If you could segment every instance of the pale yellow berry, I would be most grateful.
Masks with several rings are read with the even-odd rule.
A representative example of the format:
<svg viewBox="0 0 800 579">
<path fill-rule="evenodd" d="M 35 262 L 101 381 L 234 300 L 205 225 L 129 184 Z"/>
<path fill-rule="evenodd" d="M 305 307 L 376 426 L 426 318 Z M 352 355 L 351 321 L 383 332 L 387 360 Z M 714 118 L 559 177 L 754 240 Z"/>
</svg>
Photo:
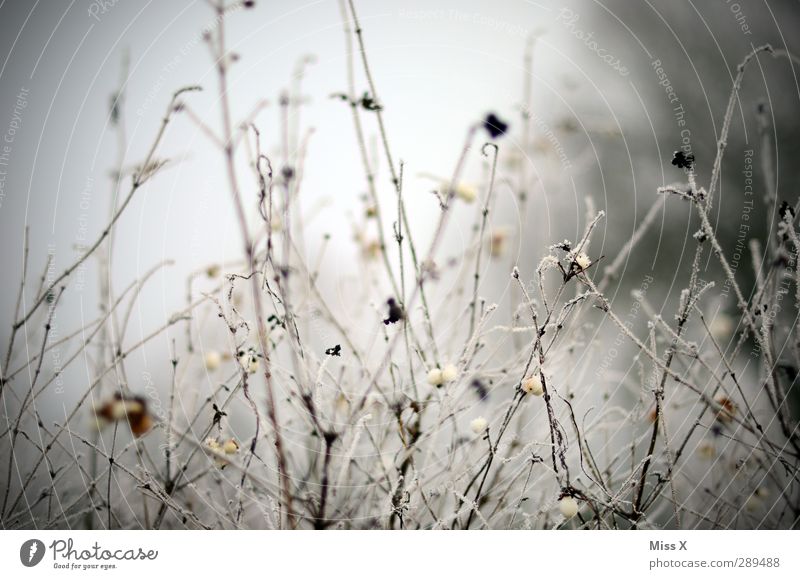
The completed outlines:
<svg viewBox="0 0 800 579">
<path fill-rule="evenodd" d="M 480 434 L 486 431 L 488 425 L 488 421 L 482 417 L 478 417 L 471 421 L 470 426 L 471 430 L 476 434 Z"/>
<path fill-rule="evenodd" d="M 232 438 L 225 441 L 222 445 L 222 451 L 226 454 L 236 454 L 239 450 L 239 444 Z"/>
<path fill-rule="evenodd" d="M 456 366 L 452 364 L 446 364 L 443 368 L 441 372 L 442 381 L 446 383 L 455 380 L 458 376 L 458 370 Z"/>
<path fill-rule="evenodd" d="M 541 396 L 544 392 L 543 385 L 538 375 L 532 375 L 532 376 L 524 380 L 522 384 L 522 389 L 528 394 L 535 396 Z"/>
<path fill-rule="evenodd" d="M 218 369 L 222 361 L 222 357 L 220 353 L 214 350 L 210 350 L 212 351 L 207 352 L 205 358 L 205 366 L 207 370 L 212 371 Z"/>
<path fill-rule="evenodd" d="M 562 515 L 567 519 L 574 517 L 579 511 L 579 506 L 577 502 L 572 496 L 566 496 L 559 500 L 559 509 Z"/>
<path fill-rule="evenodd" d="M 437 368 L 432 368 L 427 375 L 427 379 L 428 383 L 434 386 L 440 386 L 443 382 L 443 374 L 441 369 Z"/>
<path fill-rule="evenodd" d="M 455 189 L 455 193 L 458 198 L 467 203 L 471 203 L 474 202 L 478 195 L 477 189 L 473 186 L 469 184 L 465 183 L 460 183 Z"/>
</svg>

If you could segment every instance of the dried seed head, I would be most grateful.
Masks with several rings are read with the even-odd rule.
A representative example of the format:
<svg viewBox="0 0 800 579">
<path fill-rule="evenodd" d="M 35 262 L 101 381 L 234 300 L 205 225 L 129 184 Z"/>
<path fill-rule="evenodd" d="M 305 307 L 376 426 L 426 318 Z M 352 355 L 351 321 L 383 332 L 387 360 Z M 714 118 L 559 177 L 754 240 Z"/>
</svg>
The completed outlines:
<svg viewBox="0 0 800 579">
<path fill-rule="evenodd" d="M 94 409 L 96 418 L 94 426 L 101 427 L 101 422 L 96 419 L 101 419 L 106 425 L 118 421 L 127 421 L 134 437 L 140 437 L 151 429 L 154 423 L 148 412 L 146 399 L 141 396 L 125 396 L 117 392 L 111 400 Z"/>
<path fill-rule="evenodd" d="M 361 251 L 364 258 L 368 260 L 375 260 L 379 258 L 381 254 L 381 242 L 376 238 L 371 239 L 366 239 L 362 241 Z"/>
<path fill-rule="evenodd" d="M 501 257 L 505 252 L 509 235 L 508 228 L 502 227 L 492 231 L 489 240 L 489 246 L 491 257 Z"/>
<path fill-rule="evenodd" d="M 732 400 L 725 396 L 721 396 L 716 399 L 716 401 L 721 407 L 717 414 L 716 418 L 720 423 L 727 424 L 732 421 L 737 411 L 737 405 Z"/>
<path fill-rule="evenodd" d="M 707 460 L 713 459 L 716 453 L 714 445 L 708 442 L 700 444 L 697 448 L 697 453 L 700 458 Z"/>
<path fill-rule="evenodd" d="M 509 130 L 509 125 L 495 114 L 490 112 L 485 118 L 483 122 L 483 126 L 493 140 L 504 135 Z"/>
<path fill-rule="evenodd" d="M 240 352 L 238 356 L 239 362 L 248 374 L 254 374 L 259 371 L 260 363 L 257 353 L 253 348 L 249 348 L 248 350 Z"/>
<path fill-rule="evenodd" d="M 576 266 L 581 270 L 585 270 L 590 266 L 592 262 L 586 253 L 580 252 L 573 256 L 573 260 Z"/>
</svg>

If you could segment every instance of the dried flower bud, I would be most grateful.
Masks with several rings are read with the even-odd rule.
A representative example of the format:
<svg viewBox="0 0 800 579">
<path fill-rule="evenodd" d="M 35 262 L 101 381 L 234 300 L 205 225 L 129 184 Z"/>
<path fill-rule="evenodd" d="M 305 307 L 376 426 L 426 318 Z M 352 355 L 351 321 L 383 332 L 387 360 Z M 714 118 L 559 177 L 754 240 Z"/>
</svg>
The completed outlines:
<svg viewBox="0 0 800 579">
<path fill-rule="evenodd" d="M 701 444 L 697 448 L 697 453 L 700 458 L 707 460 L 713 459 L 716 453 L 715 449 L 713 444 L 706 442 Z"/>
<path fill-rule="evenodd" d="M 209 437 L 204 441 L 204 446 L 215 453 L 219 453 L 214 455 L 214 463 L 218 468 L 223 469 L 228 464 L 227 460 L 217 454 L 232 454 L 225 451 L 224 445 L 220 443 L 219 439 L 215 437 Z M 237 449 L 238 451 L 238 444 Z"/>
<path fill-rule="evenodd" d="M 127 416 L 140 414 L 143 410 L 143 405 L 139 402 L 135 400 L 121 398 L 112 403 L 111 408 L 111 418 L 114 420 L 121 420 L 126 418 Z"/>
<path fill-rule="evenodd" d="M 509 124 L 502 120 L 496 115 L 493 113 L 489 113 L 485 118 L 483 122 L 483 126 L 493 140 L 503 135 L 509 130 Z"/>
<path fill-rule="evenodd" d="M 492 257 L 501 257 L 505 252 L 506 247 L 509 235 L 507 228 L 499 228 L 492 231 L 489 240 L 489 249 Z"/>
<path fill-rule="evenodd" d="M 374 260 L 380 257 L 381 253 L 381 242 L 376 238 L 374 239 L 363 240 L 361 245 L 361 249 L 363 257 L 368 260 Z"/>
<path fill-rule="evenodd" d="M 732 400 L 725 396 L 721 396 L 716 399 L 716 401 L 721 407 L 716 416 L 717 420 L 721 423 L 726 424 L 732 422 L 737 410 L 737 405 Z"/>
<path fill-rule="evenodd" d="M 240 447 L 238 443 L 235 439 L 231 438 L 224 442 L 221 446 L 221 448 L 224 453 L 229 455 L 238 453 Z"/>
</svg>

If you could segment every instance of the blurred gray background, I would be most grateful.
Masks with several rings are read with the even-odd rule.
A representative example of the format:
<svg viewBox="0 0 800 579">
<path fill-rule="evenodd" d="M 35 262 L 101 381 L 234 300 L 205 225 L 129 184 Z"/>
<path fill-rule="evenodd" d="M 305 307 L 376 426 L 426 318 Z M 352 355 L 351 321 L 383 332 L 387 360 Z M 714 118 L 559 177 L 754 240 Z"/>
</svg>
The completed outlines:
<svg viewBox="0 0 800 579">
<path fill-rule="evenodd" d="M 520 110 L 525 75 L 531 79 L 533 153 L 522 160 L 539 180 L 529 188 L 527 213 L 520 216 L 518 192 L 501 186 L 492 226 L 523 227 L 508 259 L 487 265 L 485 295 L 505 291 L 512 260 L 530 276 L 548 244 L 581 235 L 587 197 L 608 213 L 591 245 L 592 256 L 615 255 L 656 198 L 656 187 L 685 178 L 669 161 L 688 130 L 701 184 L 707 184 L 735 67 L 752 47 L 765 43 L 796 51 L 800 7 L 796 1 L 575 1 L 571 2 L 381 1 L 357 2 L 395 156 L 406 162 L 406 195 L 419 244 L 429 238 L 436 214 L 426 173 L 445 176 L 451 173 L 468 126 L 492 110 L 511 122 L 511 133 L 501 144 L 501 167 L 520 162 Z M 173 90 L 196 83 L 207 90 L 186 100 L 212 128 L 220 128 L 215 73 L 200 31 L 214 18 L 206 2 L 65 1 L 0 3 L 0 130 L 5 135 L 0 212 L 2 291 L 0 299 L 0 350 L 5 351 L 21 269 L 24 228 L 30 228 L 32 275 L 38 276 L 50 250 L 59 272 L 77 257 L 76 244 L 97 237 L 108 219 L 116 141 L 109 124 L 109 103 L 118 85 L 124 54 L 131 60 L 123 112 L 129 139 L 125 165 L 132 166 L 144 156 Z M 326 232 L 332 235 L 321 279 L 357 276 L 351 221 L 360 210 L 365 187 L 348 108 L 329 95 L 346 90 L 345 47 L 338 2 L 257 1 L 255 9 L 230 16 L 229 47 L 242 57 L 233 68 L 231 88 L 235 116 L 242 118 L 263 97 L 271 104 L 256 117 L 266 143 L 278 143 L 278 99 L 302 57 L 315 55 L 303 82 L 302 127 L 311 128 L 302 204 L 310 216 L 305 247 L 312 257 Z M 128 341 L 144 336 L 184 304 L 186 274 L 205 265 L 238 258 L 240 241 L 219 155 L 189 120 L 179 117 L 170 128 L 160 153 L 174 162 L 137 195 L 118 226 L 112 279 L 117 291 L 164 259 L 176 261 L 151 280 L 138 303 Z M 796 71 L 788 61 L 762 56 L 746 75 L 734 120 L 715 216 L 725 243 L 735 243 L 743 207 L 745 150 L 754 149 L 756 200 L 763 180 L 755 105 L 767 102 L 779 199 L 796 200 L 797 113 L 800 95 Z M 673 199 L 630 259 L 612 296 L 621 310 L 646 275 L 655 277 L 647 299 L 671 314 L 697 224 L 690 221 L 688 206 Z M 57 321 L 64 334 L 97 315 L 96 260 L 91 260 L 83 287 L 70 287 Z M 163 335 L 129 363 L 166 377 L 170 344 L 180 330 Z M 471 230 L 473 213 L 457 208 L 447 251 L 454 252 Z M 59 409 L 84 390 L 86 369 L 72 369 Z M 756 204 L 750 235 L 764 237 L 765 209 Z M 526 69 L 522 58 L 530 35 L 538 35 L 532 70 Z M 379 158 L 381 194 L 392 199 L 384 161 Z M 479 183 L 482 165 L 473 162 L 466 177 Z M 683 105 L 685 126 L 679 126 L 674 106 Z M 738 273 L 747 285 L 751 270 L 743 266 Z M 734 308 L 730 295 L 719 307 Z M 678 100 L 670 103 L 669 83 Z M 357 88 L 367 88 L 359 74 Z"/>
</svg>

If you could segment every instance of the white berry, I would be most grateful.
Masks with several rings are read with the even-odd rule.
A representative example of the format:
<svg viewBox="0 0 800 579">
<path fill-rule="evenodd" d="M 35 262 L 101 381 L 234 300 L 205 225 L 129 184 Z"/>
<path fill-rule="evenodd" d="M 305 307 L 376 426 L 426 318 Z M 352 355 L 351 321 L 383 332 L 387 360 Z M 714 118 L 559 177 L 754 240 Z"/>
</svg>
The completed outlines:
<svg viewBox="0 0 800 579">
<path fill-rule="evenodd" d="M 212 371 L 216 370 L 220 366 L 222 359 L 221 355 L 218 351 L 212 350 L 206 353 L 205 360 L 205 366 L 207 370 Z"/>
<path fill-rule="evenodd" d="M 443 382 L 443 374 L 441 369 L 437 368 L 432 368 L 427 375 L 427 379 L 428 383 L 434 386 L 440 386 Z"/>
<path fill-rule="evenodd" d="M 579 507 L 578 503 L 573 497 L 569 496 L 564 496 L 559 502 L 559 509 L 562 515 L 567 519 L 574 517 L 578 513 Z"/>
<path fill-rule="evenodd" d="M 488 421 L 482 417 L 478 417 L 471 421 L 470 426 L 471 430 L 476 434 L 481 434 L 487 429 L 488 425 Z"/>
<path fill-rule="evenodd" d="M 544 392 L 543 385 L 538 375 L 533 375 L 522 382 L 522 387 L 523 391 L 534 396 L 541 396 Z"/>
<path fill-rule="evenodd" d="M 442 382 L 450 382 L 456 379 L 458 375 L 458 370 L 456 366 L 452 364 L 446 364 L 441 372 Z"/>
<path fill-rule="evenodd" d="M 236 454 L 239 450 L 239 444 L 235 439 L 231 438 L 224 442 L 221 446 L 221 450 L 226 454 Z"/>
</svg>

